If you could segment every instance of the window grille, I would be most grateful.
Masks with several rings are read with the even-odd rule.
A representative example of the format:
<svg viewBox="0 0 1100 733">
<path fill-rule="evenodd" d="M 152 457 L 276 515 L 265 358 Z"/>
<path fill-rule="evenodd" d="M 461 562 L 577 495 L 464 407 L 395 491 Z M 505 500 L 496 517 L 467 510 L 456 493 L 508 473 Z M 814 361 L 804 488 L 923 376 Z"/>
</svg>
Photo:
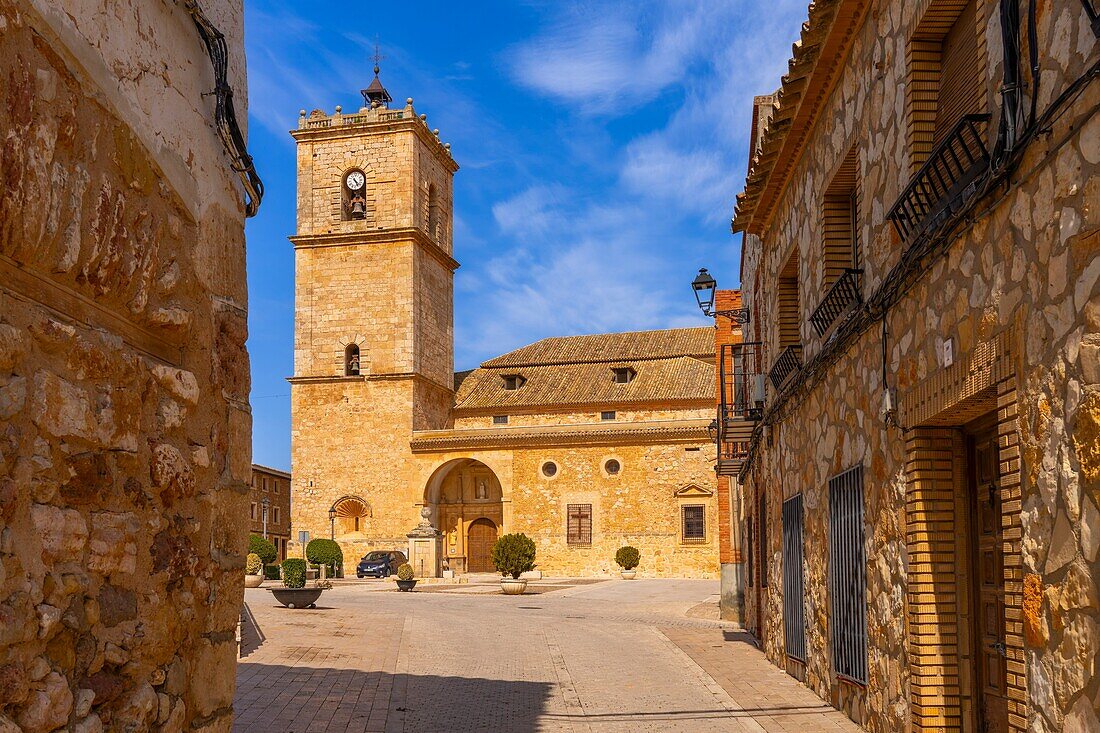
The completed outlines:
<svg viewBox="0 0 1100 733">
<path fill-rule="evenodd" d="M 755 586 L 755 579 L 754 572 L 755 568 L 754 559 L 754 547 L 753 520 L 751 516 L 747 518 L 745 540 L 745 546 L 747 549 L 747 572 L 748 584 L 750 587 Z"/>
<path fill-rule="evenodd" d="M 785 501 L 782 508 L 783 578 L 784 617 L 786 650 L 787 656 L 806 662 L 804 609 L 803 548 L 803 497 L 799 494 Z"/>
<path fill-rule="evenodd" d="M 682 534 L 683 542 L 688 543 L 700 543 L 705 542 L 706 538 L 705 523 L 705 505 L 684 505 L 682 508 Z"/>
<path fill-rule="evenodd" d="M 590 545 L 592 534 L 592 504 L 568 504 L 567 509 L 567 542 L 571 545 Z"/>
<path fill-rule="evenodd" d="M 768 562 L 769 552 L 767 538 L 768 521 L 767 512 L 767 505 L 765 493 L 762 491 L 759 498 L 758 519 L 759 556 L 760 578 L 760 587 L 764 588 L 768 587 L 769 578 L 768 575 Z"/>
<path fill-rule="evenodd" d="M 831 623 L 833 668 L 839 676 L 864 684 L 867 680 L 866 597 L 863 516 L 863 469 L 861 464 L 829 479 L 829 589 L 831 601 Z"/>
<path fill-rule="evenodd" d="M 493 416 L 493 425 L 501 425 L 508 424 L 509 419 L 507 415 L 501 416 Z"/>
</svg>

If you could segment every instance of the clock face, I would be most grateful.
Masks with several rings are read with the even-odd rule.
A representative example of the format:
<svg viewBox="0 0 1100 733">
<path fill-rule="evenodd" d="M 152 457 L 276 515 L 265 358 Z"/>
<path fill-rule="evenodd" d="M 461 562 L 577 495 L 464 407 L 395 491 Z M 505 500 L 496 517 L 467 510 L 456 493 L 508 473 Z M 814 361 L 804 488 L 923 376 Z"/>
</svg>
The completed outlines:
<svg viewBox="0 0 1100 733">
<path fill-rule="evenodd" d="M 359 191 L 364 185 L 365 181 L 365 177 L 363 173 L 358 171 L 353 171 L 347 175 L 345 182 L 348 188 L 353 191 Z"/>
</svg>

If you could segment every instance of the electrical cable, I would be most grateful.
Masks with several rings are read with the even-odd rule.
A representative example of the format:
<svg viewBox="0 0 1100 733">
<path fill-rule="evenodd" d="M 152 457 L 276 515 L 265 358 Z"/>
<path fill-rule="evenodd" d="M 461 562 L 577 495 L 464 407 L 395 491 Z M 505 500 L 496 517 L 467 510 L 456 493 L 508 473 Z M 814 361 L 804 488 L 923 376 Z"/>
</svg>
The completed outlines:
<svg viewBox="0 0 1100 733">
<path fill-rule="evenodd" d="M 227 80 L 228 66 L 228 47 L 224 36 L 210 21 L 199 6 L 197 0 L 185 0 L 184 5 L 188 11 L 208 52 L 214 72 L 215 87 L 212 93 L 216 98 L 215 125 L 226 149 L 233 161 L 231 167 L 238 174 L 246 192 L 245 217 L 253 217 L 257 212 L 264 193 L 264 186 L 256 170 L 252 156 L 247 152 L 247 145 L 237 119 L 233 99 L 233 91 Z"/>
</svg>

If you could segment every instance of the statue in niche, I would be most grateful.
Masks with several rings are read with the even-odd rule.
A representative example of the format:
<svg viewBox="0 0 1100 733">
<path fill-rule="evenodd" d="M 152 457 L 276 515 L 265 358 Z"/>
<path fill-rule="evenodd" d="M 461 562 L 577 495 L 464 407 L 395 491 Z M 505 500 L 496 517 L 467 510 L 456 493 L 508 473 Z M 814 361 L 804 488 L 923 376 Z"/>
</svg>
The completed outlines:
<svg viewBox="0 0 1100 733">
<path fill-rule="evenodd" d="M 485 481 L 481 479 L 477 484 L 475 492 L 476 499 L 481 500 L 487 499 L 487 489 Z"/>
</svg>

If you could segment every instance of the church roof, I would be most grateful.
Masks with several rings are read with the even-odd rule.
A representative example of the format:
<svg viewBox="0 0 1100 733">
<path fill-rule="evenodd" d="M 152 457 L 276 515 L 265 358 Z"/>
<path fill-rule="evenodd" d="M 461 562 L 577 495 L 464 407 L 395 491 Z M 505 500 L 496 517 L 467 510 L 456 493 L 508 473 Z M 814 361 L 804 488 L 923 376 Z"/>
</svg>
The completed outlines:
<svg viewBox="0 0 1100 733">
<path fill-rule="evenodd" d="M 456 395 L 456 409 L 473 411 L 569 407 L 583 405 L 613 406 L 617 404 L 659 403 L 688 403 L 711 404 L 715 401 L 714 332 L 711 327 L 548 338 L 485 362 L 462 379 Z M 615 381 L 615 369 L 628 369 L 632 378 L 625 383 Z M 518 388 L 508 389 L 505 377 L 518 375 L 522 380 Z"/>
</svg>

